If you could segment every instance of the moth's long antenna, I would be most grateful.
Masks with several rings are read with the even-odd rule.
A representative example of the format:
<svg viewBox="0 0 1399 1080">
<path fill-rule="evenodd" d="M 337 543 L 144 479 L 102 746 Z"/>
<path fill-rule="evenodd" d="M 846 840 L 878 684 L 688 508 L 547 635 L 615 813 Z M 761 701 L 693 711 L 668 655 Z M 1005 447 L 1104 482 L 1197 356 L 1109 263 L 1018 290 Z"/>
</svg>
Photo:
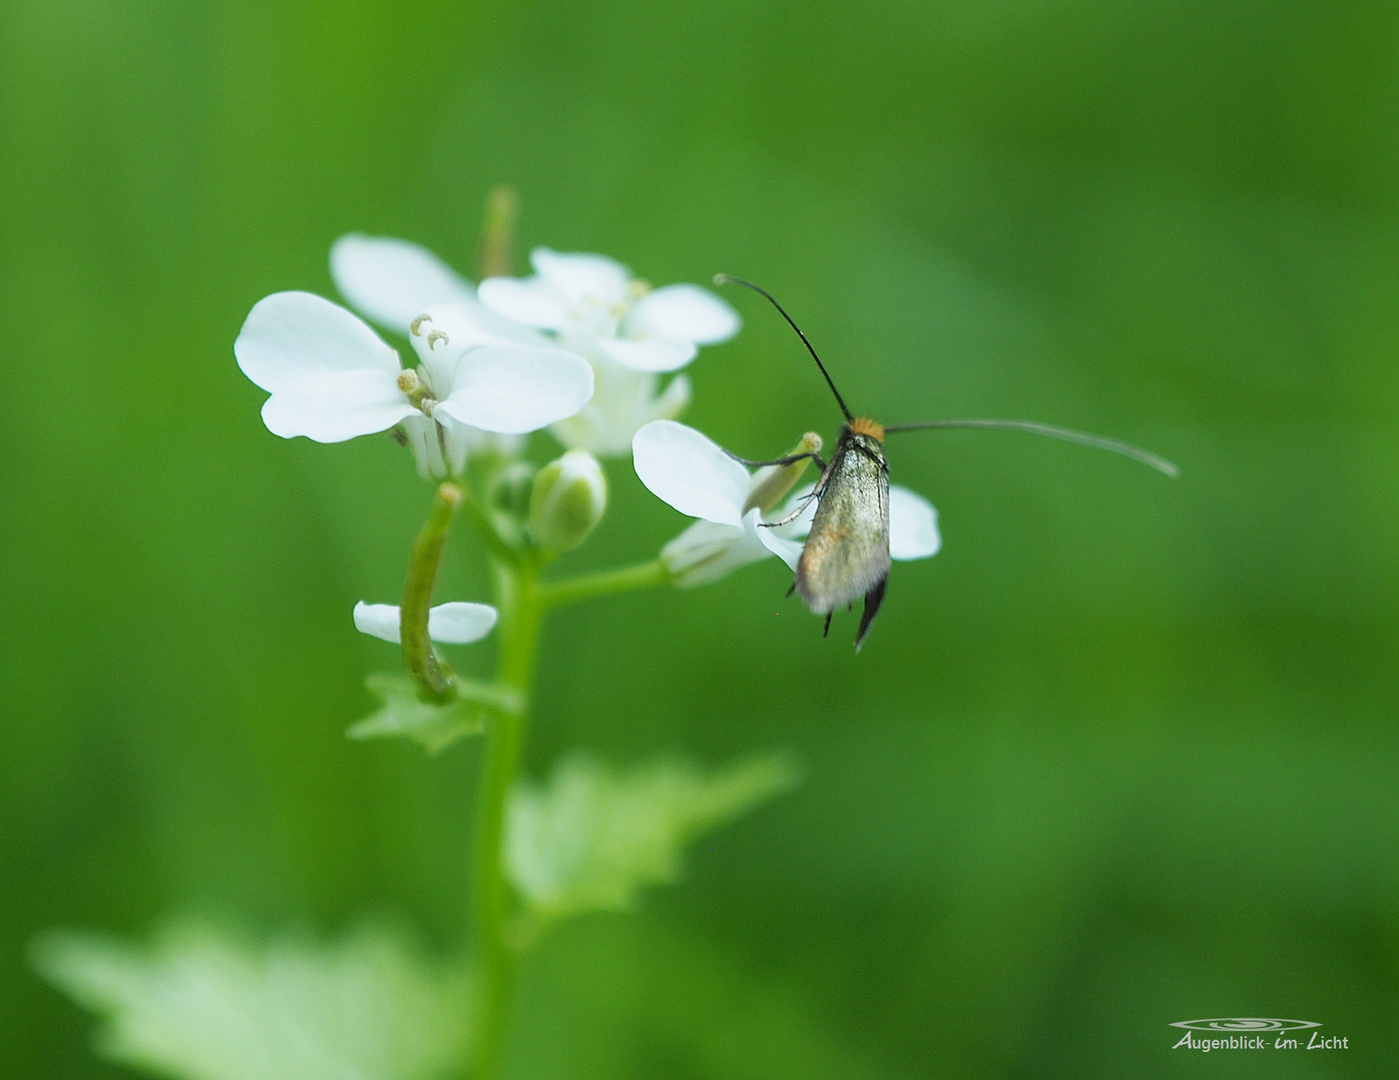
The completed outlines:
<svg viewBox="0 0 1399 1080">
<path fill-rule="evenodd" d="M 772 295 L 757 285 L 730 275 L 721 273 L 714 275 L 713 284 L 720 285 L 731 283 L 745 287 L 765 297 L 779 312 L 801 339 L 812 356 L 832 391 L 847 422 L 852 421 L 853 417 L 815 350 L 803 332 Z"/>
<path fill-rule="evenodd" d="M 988 419 L 951 419 L 884 427 L 886 434 L 906 431 L 953 428 L 979 428 L 1023 431 L 1117 453 L 1142 463 L 1172 478 L 1179 477 L 1180 470 L 1175 464 L 1142 448 L 1120 441 L 1076 431 L 1027 421 Z"/>
</svg>

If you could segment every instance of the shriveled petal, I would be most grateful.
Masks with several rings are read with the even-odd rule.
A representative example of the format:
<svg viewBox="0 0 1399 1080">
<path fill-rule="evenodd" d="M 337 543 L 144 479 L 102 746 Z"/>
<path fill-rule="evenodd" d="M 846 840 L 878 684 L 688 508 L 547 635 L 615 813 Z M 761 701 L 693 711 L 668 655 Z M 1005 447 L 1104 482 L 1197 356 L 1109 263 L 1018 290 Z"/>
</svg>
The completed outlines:
<svg viewBox="0 0 1399 1080">
<path fill-rule="evenodd" d="M 508 434 L 529 432 L 576 414 L 593 393 L 593 371 L 586 361 L 574 354 L 560 349 L 535 349 L 513 346 L 490 346 L 468 351 L 458 363 L 451 380 L 451 390 L 437 407 L 461 422 L 488 431 Z"/>
<path fill-rule="evenodd" d="M 889 491 L 890 499 L 890 555 L 892 559 L 905 561 L 931 557 L 939 551 L 941 543 L 935 508 L 924 498 L 908 489 L 891 484 Z"/>
<path fill-rule="evenodd" d="M 738 526 L 742 524 L 742 508 L 747 496 L 749 481 L 748 471 L 700 432 L 671 420 L 657 420 L 643 426 L 633 438 L 634 467 L 643 484 L 654 494 L 682 513 L 723 525 Z"/>
<path fill-rule="evenodd" d="M 697 348 L 692 342 L 654 336 L 649 336 L 635 339 L 605 338 L 598 342 L 599 347 L 615 362 L 633 370 L 658 373 L 677 370 L 690 362 L 697 354 Z"/>
<path fill-rule="evenodd" d="M 495 626 L 498 615 L 497 610 L 491 605 L 467 602 L 450 602 L 432 607 L 429 611 L 428 623 L 429 635 L 432 640 L 447 644 L 467 644 L 484 638 Z"/>
<path fill-rule="evenodd" d="M 548 283 L 539 278 L 523 279 L 499 277 L 484 280 L 478 288 L 478 296 L 481 303 L 499 314 L 529 326 L 560 331 L 570 324 L 569 307 L 565 297 Z"/>
<path fill-rule="evenodd" d="M 697 286 L 688 284 L 677 284 L 659 288 L 648 293 L 634 306 L 627 319 L 629 329 L 637 333 L 693 342 L 699 344 L 711 344 L 728 340 L 739 331 L 740 319 L 736 312 L 720 298 Z"/>
<path fill-rule="evenodd" d="M 304 436 L 321 443 L 333 443 L 386 430 L 399 421 L 417 412 L 397 386 L 395 376 L 376 370 L 357 370 L 311 375 L 281 386 L 264 405 L 261 415 L 270 432 L 285 438 Z"/>
<path fill-rule="evenodd" d="M 405 335 L 412 321 L 431 305 L 453 301 L 475 303 L 475 291 L 470 282 L 425 248 L 405 240 L 352 233 L 339 238 L 330 249 L 330 271 L 337 288 L 350 305 L 374 322 Z"/>
<path fill-rule="evenodd" d="M 590 300 L 605 308 L 623 303 L 627 297 L 627 291 L 632 275 L 627 267 L 605 256 L 587 253 L 560 253 L 540 246 L 531 252 L 531 263 L 538 275 L 560 294 L 570 308 Z"/>
<path fill-rule="evenodd" d="M 446 644 L 466 644 L 479 640 L 489 634 L 497 620 L 497 610 L 489 605 L 466 602 L 453 602 L 432 607 L 428 614 L 429 635 L 432 640 Z M 401 641 L 401 610 L 398 605 L 380 604 L 368 604 L 360 601 L 353 610 L 354 624 L 360 632 L 397 644 Z"/>
<path fill-rule="evenodd" d="M 288 384 L 308 376 L 360 370 L 382 371 L 396 377 L 400 369 L 398 354 L 375 334 L 368 325 L 344 308 L 312 293 L 293 291 L 273 294 L 258 302 L 250 312 L 233 347 L 239 368 L 259 387 L 275 393 Z"/>
</svg>

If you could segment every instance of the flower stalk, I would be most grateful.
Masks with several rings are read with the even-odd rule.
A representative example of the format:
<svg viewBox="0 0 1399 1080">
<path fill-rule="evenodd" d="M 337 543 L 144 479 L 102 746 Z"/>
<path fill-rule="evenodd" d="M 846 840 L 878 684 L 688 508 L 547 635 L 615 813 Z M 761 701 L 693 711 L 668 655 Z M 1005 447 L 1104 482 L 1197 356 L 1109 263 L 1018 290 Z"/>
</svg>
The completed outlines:
<svg viewBox="0 0 1399 1080">
<path fill-rule="evenodd" d="M 491 189 L 487 197 L 477 257 L 477 274 L 480 279 L 508 275 L 513 272 L 513 228 L 519 205 L 518 194 L 509 185 L 500 185 Z"/>
<path fill-rule="evenodd" d="M 670 572 L 662 561 L 659 559 L 598 572 L 578 575 L 542 584 L 540 590 L 541 602 L 550 609 L 618 593 L 662 585 L 672 580 Z"/>
<path fill-rule="evenodd" d="M 489 1080 L 496 1075 L 515 983 L 518 954 L 505 937 L 513 903 L 502 856 L 506 802 L 517 777 L 522 756 L 540 631 L 544 614 L 537 561 L 529 558 L 510 564 L 494 562 L 497 602 L 501 615 L 496 684 L 518 695 L 519 709 L 493 708 L 483 758 L 476 823 L 474 911 L 474 952 L 477 978 L 472 1080 Z"/>
</svg>

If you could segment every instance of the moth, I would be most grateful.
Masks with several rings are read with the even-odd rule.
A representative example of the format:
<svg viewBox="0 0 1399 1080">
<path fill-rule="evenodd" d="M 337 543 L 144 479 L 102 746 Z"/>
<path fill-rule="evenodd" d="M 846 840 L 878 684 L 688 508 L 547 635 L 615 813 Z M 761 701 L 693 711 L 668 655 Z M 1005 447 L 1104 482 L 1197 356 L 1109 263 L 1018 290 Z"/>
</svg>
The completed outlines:
<svg viewBox="0 0 1399 1080">
<path fill-rule="evenodd" d="M 825 616 L 823 636 L 828 634 L 833 611 L 863 597 L 864 603 L 854 647 L 858 654 L 883 603 L 891 564 L 889 540 L 889 468 L 883 445 L 887 435 L 906 431 L 958 428 L 982 428 L 1024 431 L 1126 455 L 1174 479 L 1180 471 L 1173 463 L 1136 446 L 1103 437 L 1029 421 L 989 419 L 947 419 L 887 426 L 852 414 L 809 339 L 773 296 L 756 284 L 725 274 L 715 275 L 714 284 L 737 284 L 766 297 L 802 340 L 832 392 L 845 420 L 829 463 L 812 451 L 764 462 L 735 458 L 747 466 L 786 465 L 809 459 L 822 471 L 816 486 L 797 511 L 781 521 L 763 523 L 765 527 L 777 527 L 797 518 L 814 499 L 818 505 L 799 559 L 792 588 L 813 613 Z"/>
</svg>

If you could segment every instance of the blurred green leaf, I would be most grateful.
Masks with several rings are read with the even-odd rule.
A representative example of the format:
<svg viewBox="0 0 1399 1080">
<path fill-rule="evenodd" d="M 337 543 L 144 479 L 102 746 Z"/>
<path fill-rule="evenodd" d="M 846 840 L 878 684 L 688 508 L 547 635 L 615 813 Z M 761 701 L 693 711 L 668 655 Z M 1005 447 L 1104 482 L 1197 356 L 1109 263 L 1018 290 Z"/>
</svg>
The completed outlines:
<svg viewBox="0 0 1399 1080">
<path fill-rule="evenodd" d="M 506 846 L 507 874 L 538 921 L 589 910 L 627 910 L 643 886 L 672 883 L 681 873 L 681 851 L 690 840 L 737 817 L 797 783 L 797 768 L 786 755 L 757 755 L 708 774 L 688 762 L 665 759 L 622 773 L 586 753 L 572 753 L 560 762 L 547 789 L 524 784 L 513 793 L 508 807 Z"/>
<path fill-rule="evenodd" d="M 850 1039 L 847 1025 L 813 1010 L 808 988 L 760 970 L 713 939 L 651 912 L 624 919 L 604 917 L 573 920 L 542 946 L 522 988 L 521 1025 L 530 1036 L 514 1040 L 512 1077 L 568 1076 L 569 1080 L 616 1080 L 620 1077 L 704 1078 L 708 1080 L 887 1080 L 911 1075 L 875 1046 Z M 955 1075 L 949 1072 L 918 1073 L 922 1076 Z"/>
<path fill-rule="evenodd" d="M 287 937 L 258 947 L 191 919 L 168 924 L 145 951 L 100 935 L 57 931 L 38 940 L 31 953 L 38 972 L 82 1005 L 106 1018 L 98 1040 L 100 1052 L 120 1062 L 184 1080 L 430 1080 L 454 1069 L 463 1059 L 466 1042 L 467 981 L 459 970 L 423 957 L 403 933 L 383 924 L 365 924 L 339 941 L 323 944 Z"/>
<path fill-rule="evenodd" d="M 483 704 L 506 703 L 493 686 L 457 680 L 460 698 L 445 705 L 422 701 L 412 680 L 399 673 L 373 673 L 366 677 L 366 687 L 384 703 L 380 709 L 350 727 L 346 733 L 349 738 L 359 740 L 389 737 L 407 737 L 418 741 L 431 753 L 435 754 L 462 737 L 480 734 L 484 728 Z"/>
</svg>

